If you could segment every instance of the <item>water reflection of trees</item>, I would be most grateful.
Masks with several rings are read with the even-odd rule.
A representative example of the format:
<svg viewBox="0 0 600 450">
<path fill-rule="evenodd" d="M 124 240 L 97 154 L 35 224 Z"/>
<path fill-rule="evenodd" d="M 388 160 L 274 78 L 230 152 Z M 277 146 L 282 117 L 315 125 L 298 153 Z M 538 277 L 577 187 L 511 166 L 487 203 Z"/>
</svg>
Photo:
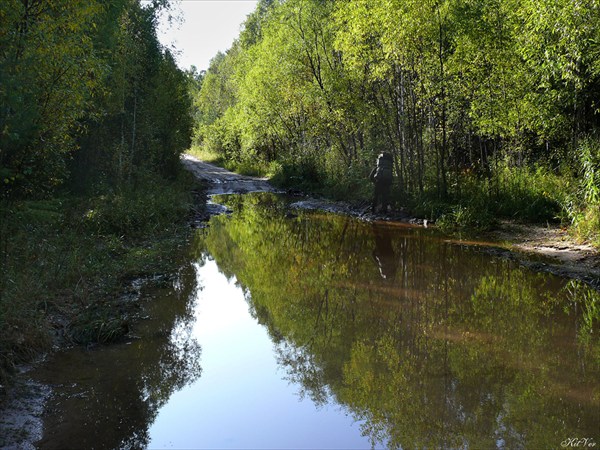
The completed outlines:
<svg viewBox="0 0 600 450">
<path fill-rule="evenodd" d="M 281 204 L 272 196 L 228 197 L 227 203 L 235 212 L 232 217 L 216 217 L 199 243 L 199 251 L 209 250 L 225 274 L 234 275 L 251 294 L 247 296 L 253 312 L 278 344 L 278 358 L 286 368 L 289 378 L 301 384 L 303 392 L 318 403 L 331 398 L 349 407 L 357 418 L 364 419 L 363 431 L 376 443 L 385 443 L 391 447 L 556 447 L 565 437 L 593 435 L 600 420 L 598 341 L 592 332 L 598 318 L 582 316 L 578 302 L 559 279 L 526 271 L 505 260 L 492 258 L 482 252 L 449 244 L 433 236 L 423 237 L 423 230 L 386 226 L 375 227 L 347 218 L 316 213 L 300 213 L 292 219 L 281 214 Z M 382 278 L 380 265 L 374 263 L 373 252 L 389 241 L 395 273 Z M 586 295 L 598 295 L 580 286 Z"/>
<path fill-rule="evenodd" d="M 148 430 L 160 408 L 175 391 L 192 382 L 200 375 L 200 346 L 192 336 L 194 291 L 197 287 L 194 269 L 189 264 L 182 268 L 174 288 L 172 283 L 151 292 L 157 298 L 144 304 L 145 312 L 150 318 L 139 323 L 134 332 L 143 339 L 137 339 L 126 345 L 118 345 L 93 351 L 73 350 L 59 355 L 36 375 L 40 380 L 54 384 L 57 397 L 52 403 L 53 408 L 45 417 L 45 436 L 39 444 L 42 448 L 145 448 L 149 442 Z"/>
</svg>

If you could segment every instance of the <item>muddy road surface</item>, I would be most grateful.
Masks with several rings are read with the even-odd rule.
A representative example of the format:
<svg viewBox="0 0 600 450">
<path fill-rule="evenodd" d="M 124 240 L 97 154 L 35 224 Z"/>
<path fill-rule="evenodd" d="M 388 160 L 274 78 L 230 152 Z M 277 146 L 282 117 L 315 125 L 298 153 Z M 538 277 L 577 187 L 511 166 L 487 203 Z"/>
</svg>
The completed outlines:
<svg viewBox="0 0 600 450">
<path fill-rule="evenodd" d="M 185 168 L 192 172 L 198 179 L 205 181 L 209 184 L 207 195 L 224 194 L 241 194 L 251 192 L 280 192 L 275 188 L 264 178 L 253 177 L 240 175 L 219 167 L 203 162 L 192 156 L 187 154 L 182 157 L 182 162 Z"/>
</svg>

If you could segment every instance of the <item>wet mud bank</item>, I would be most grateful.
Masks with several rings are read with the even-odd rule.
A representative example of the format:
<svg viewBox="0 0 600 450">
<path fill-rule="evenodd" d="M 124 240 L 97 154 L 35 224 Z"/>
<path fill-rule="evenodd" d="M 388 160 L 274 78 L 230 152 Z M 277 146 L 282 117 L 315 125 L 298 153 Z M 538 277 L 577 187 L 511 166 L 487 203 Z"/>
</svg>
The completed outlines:
<svg viewBox="0 0 600 450">
<path fill-rule="evenodd" d="M 110 302 L 112 308 L 120 314 L 120 325 L 119 336 L 109 343 L 90 342 L 86 346 L 76 342 L 66 323 L 66 319 L 54 318 L 55 322 L 63 324 L 55 330 L 52 352 L 39 356 L 37 360 L 16 368 L 16 373 L 9 386 L 0 386 L 3 392 L 0 401 L 0 449 L 13 449 L 26 450 L 40 448 L 39 443 L 44 433 L 44 421 L 48 411 L 45 404 L 55 395 L 52 384 L 41 380 L 33 374 L 58 355 L 78 348 L 90 354 L 107 346 L 125 344 L 127 345 L 139 339 L 136 329 L 150 318 L 149 304 L 154 297 L 153 292 L 178 283 L 179 274 L 172 273 L 145 275 L 132 279 L 117 298 Z M 65 371 L 76 371 L 79 369 L 65 364 Z"/>
<path fill-rule="evenodd" d="M 0 449 L 15 449 L 28 450 L 36 448 L 35 443 L 42 438 L 43 430 L 42 416 L 44 412 L 45 403 L 51 394 L 50 386 L 28 379 L 28 373 L 32 367 L 20 367 L 20 372 L 14 384 L 6 394 L 0 409 Z"/>
</svg>

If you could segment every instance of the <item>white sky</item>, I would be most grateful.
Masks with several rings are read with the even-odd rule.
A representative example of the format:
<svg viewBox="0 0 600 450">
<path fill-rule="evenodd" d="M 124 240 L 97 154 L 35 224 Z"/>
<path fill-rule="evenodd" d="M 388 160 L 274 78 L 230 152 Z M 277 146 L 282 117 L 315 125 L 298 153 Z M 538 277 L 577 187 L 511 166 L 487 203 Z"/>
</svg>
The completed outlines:
<svg viewBox="0 0 600 450">
<path fill-rule="evenodd" d="M 247 15 L 256 9 L 257 0 L 179 0 L 174 2 L 174 16 L 182 18 L 182 24 L 174 21 L 170 27 L 165 16 L 161 21 L 158 36 L 162 44 L 176 50 L 175 55 L 180 69 L 189 69 L 193 64 L 199 70 L 207 70 L 210 60 L 220 51 L 224 51 L 230 48 L 233 42 L 239 35 L 241 25 L 245 20 Z"/>
</svg>

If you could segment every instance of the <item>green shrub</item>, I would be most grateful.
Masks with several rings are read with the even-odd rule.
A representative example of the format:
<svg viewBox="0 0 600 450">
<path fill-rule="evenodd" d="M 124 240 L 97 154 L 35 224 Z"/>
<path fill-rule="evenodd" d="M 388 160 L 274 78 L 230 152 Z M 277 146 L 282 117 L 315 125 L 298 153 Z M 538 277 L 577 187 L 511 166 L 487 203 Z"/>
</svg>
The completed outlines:
<svg viewBox="0 0 600 450">
<path fill-rule="evenodd" d="M 69 327 L 70 334 L 75 342 L 80 344 L 99 343 L 109 343 L 114 342 L 122 338 L 129 330 L 129 324 L 125 317 L 119 316 L 118 311 L 111 311 L 109 308 L 94 306 L 94 307 L 84 310 L 73 319 Z"/>
<path fill-rule="evenodd" d="M 176 185 L 166 185 L 147 180 L 143 185 L 117 193 L 100 196 L 91 200 L 89 206 L 83 215 L 82 220 L 85 226 L 90 230 L 98 234 L 112 234 L 130 236 L 138 236 L 154 232 L 179 221 L 186 216 L 190 206 L 190 197 L 181 197 L 181 193 Z"/>
<path fill-rule="evenodd" d="M 286 188 L 293 188 L 302 190 L 306 192 L 317 192 L 323 189 L 325 178 L 316 161 L 309 158 L 296 161 L 291 161 L 285 160 L 280 162 L 277 167 L 277 172 L 272 175 L 271 182 L 275 185 Z"/>
<path fill-rule="evenodd" d="M 528 167 L 512 167 L 507 163 L 502 163 L 497 171 L 493 183 L 499 184 L 496 189 L 492 184 L 492 190 L 497 189 L 493 197 L 495 204 L 495 212 L 500 216 L 530 222 L 539 222 L 554 221 L 559 218 L 561 210 L 560 206 L 565 193 L 566 175 L 555 174 L 545 166 L 538 165 L 532 168 Z"/>
<path fill-rule="evenodd" d="M 507 163 L 501 163 L 489 178 L 467 173 L 458 176 L 447 198 L 441 199 L 436 192 L 426 191 L 420 195 L 407 199 L 406 204 L 416 216 L 436 221 L 440 227 L 448 230 L 469 229 L 480 231 L 493 227 L 499 218 L 535 223 L 557 221 L 561 216 L 561 204 L 568 186 L 567 176 L 555 174 L 543 166 L 527 167 L 512 167 Z"/>
<path fill-rule="evenodd" d="M 215 151 L 210 150 L 207 145 L 196 145 L 186 152 L 194 156 L 202 161 L 220 166 L 224 166 L 225 160 L 222 155 L 221 155 Z"/>
<path fill-rule="evenodd" d="M 588 240 L 600 248 L 600 137 L 593 135 L 583 139 L 576 153 L 578 165 L 578 177 L 575 190 L 572 194 L 566 197 L 563 203 L 563 207 L 570 221 L 575 235 L 581 239 Z"/>
<path fill-rule="evenodd" d="M 443 230 L 449 231 L 465 229 L 477 231 L 481 231 L 489 229 L 496 223 L 490 211 L 484 208 L 479 209 L 462 205 L 456 205 L 448 212 L 441 215 L 437 221 L 437 225 Z"/>
</svg>

